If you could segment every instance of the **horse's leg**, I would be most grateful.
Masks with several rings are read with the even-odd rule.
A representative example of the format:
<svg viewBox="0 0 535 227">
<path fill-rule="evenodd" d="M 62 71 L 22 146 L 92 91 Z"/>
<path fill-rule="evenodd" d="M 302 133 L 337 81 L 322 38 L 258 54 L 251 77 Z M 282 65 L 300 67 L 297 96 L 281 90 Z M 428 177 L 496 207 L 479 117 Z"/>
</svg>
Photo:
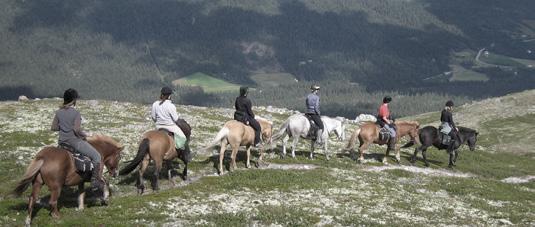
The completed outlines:
<svg viewBox="0 0 535 227">
<path fill-rule="evenodd" d="M 360 155 L 358 160 L 359 162 L 363 162 L 364 160 L 364 153 L 367 151 L 368 147 L 368 143 L 366 142 L 362 142 L 359 147 L 359 151 Z"/>
<path fill-rule="evenodd" d="M 401 159 L 400 158 L 400 146 L 396 143 L 395 147 L 396 155 L 395 157 L 398 164 L 399 164 Z"/>
<path fill-rule="evenodd" d="M 159 189 L 159 174 L 161 170 L 163 162 L 162 158 L 160 157 L 154 157 L 155 169 L 153 173 L 152 186 L 152 187 L 154 191 L 158 191 Z"/>
<path fill-rule="evenodd" d="M 328 149 L 328 138 L 327 138 L 323 140 L 324 142 L 323 146 L 325 155 L 326 156 L 326 160 L 330 160 L 330 153 Z"/>
<path fill-rule="evenodd" d="M 389 164 L 388 161 L 389 154 L 391 149 L 389 145 L 386 150 L 385 155 L 383 158 L 382 163 L 383 161 L 383 164 L 387 165 Z"/>
<path fill-rule="evenodd" d="M 309 156 L 309 159 L 313 159 L 315 157 L 313 156 L 314 154 L 315 147 L 314 144 L 316 142 L 312 141 L 311 141 L 311 148 Z"/>
<path fill-rule="evenodd" d="M 448 147 L 449 158 L 449 162 L 448 167 L 451 168 L 454 166 L 453 159 L 454 161 L 454 150 L 453 150 L 449 148 Z"/>
<path fill-rule="evenodd" d="M 246 168 L 250 168 L 250 154 L 251 146 L 247 146 L 246 149 L 246 157 L 247 155 L 246 160 L 247 158 L 246 163 Z"/>
<path fill-rule="evenodd" d="M 78 200 L 78 208 L 76 208 L 80 211 L 84 210 L 84 203 L 85 195 L 84 184 L 83 179 L 82 181 L 78 186 L 78 193 L 79 191 Z"/>
<path fill-rule="evenodd" d="M 170 160 L 164 160 L 167 171 L 167 174 L 168 180 L 171 184 L 173 188 L 175 186 L 175 182 L 172 176 L 172 170 L 173 172 L 172 165 L 172 161 Z"/>
<path fill-rule="evenodd" d="M 138 194 L 143 194 L 145 188 L 143 176 L 149 164 L 150 160 L 150 156 L 148 155 L 146 155 L 141 163 L 140 167 L 139 168 L 139 173 L 137 182 Z"/>
<path fill-rule="evenodd" d="M 232 147 L 231 160 L 231 165 L 229 169 L 230 171 L 235 170 L 237 169 L 236 160 L 237 155 L 239 148 L 239 144 L 232 144 L 231 147 Z"/>
<path fill-rule="evenodd" d="M 412 156 L 411 157 L 410 161 L 411 163 L 415 163 L 417 158 L 417 153 L 420 151 L 421 147 L 420 145 L 420 147 L 416 147 Z"/>
<path fill-rule="evenodd" d="M 223 174 L 223 161 L 225 153 L 226 147 L 227 147 L 227 143 L 226 141 L 222 141 L 221 144 L 219 158 L 219 167 L 218 172 L 219 170 L 219 175 Z"/>
<path fill-rule="evenodd" d="M 292 148 L 292 158 L 293 158 L 297 157 L 295 155 L 295 151 L 299 138 L 299 136 L 295 136 L 293 137 Z"/>
<path fill-rule="evenodd" d="M 30 196 L 29 197 L 28 211 L 28 215 L 25 222 L 26 226 L 30 226 L 32 218 L 33 208 L 33 207 L 35 203 L 38 198 L 40 190 L 43 184 L 42 180 L 41 179 L 40 174 L 38 174 L 33 183 L 32 188 L 32 192 Z"/>
<path fill-rule="evenodd" d="M 54 186 L 49 186 L 49 189 L 51 193 L 50 196 L 49 204 L 51 209 L 50 213 L 53 218 L 58 219 L 60 218 L 60 216 L 57 203 L 61 192 L 62 187 L 58 185 L 52 185 Z"/>
<path fill-rule="evenodd" d="M 425 166 L 428 167 L 430 166 L 428 160 L 427 162 L 426 153 L 428 147 L 426 146 L 427 147 L 423 147 L 423 150 L 421 147 L 422 151 L 421 149 L 422 153 L 422 155 L 424 162 Z"/>
<path fill-rule="evenodd" d="M 283 139 L 282 148 L 282 154 L 281 158 L 284 158 L 285 157 L 287 152 L 286 153 L 286 148 L 289 137 L 287 136 L 286 135 Z"/>
</svg>

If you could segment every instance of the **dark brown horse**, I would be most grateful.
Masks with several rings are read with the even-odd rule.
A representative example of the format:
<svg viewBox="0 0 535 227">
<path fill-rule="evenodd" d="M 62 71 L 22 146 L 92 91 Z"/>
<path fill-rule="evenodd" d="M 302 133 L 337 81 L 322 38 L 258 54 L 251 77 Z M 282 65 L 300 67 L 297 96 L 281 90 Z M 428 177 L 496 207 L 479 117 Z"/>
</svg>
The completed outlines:
<svg viewBox="0 0 535 227">
<path fill-rule="evenodd" d="M 360 156 L 358 160 L 363 162 L 364 158 L 364 154 L 367 150 L 369 145 L 373 143 L 381 145 L 387 144 L 388 141 L 382 140 L 379 139 L 379 133 L 380 129 L 378 125 L 374 123 L 370 122 L 363 125 L 355 130 L 351 137 L 346 149 L 350 150 L 351 156 L 354 160 L 355 158 L 354 149 L 353 149 L 357 139 L 357 137 L 360 143 L 359 150 Z M 418 140 L 418 135 L 419 123 L 415 121 L 396 121 L 395 124 L 397 129 L 396 134 L 396 144 L 403 136 L 409 135 L 412 141 Z M 391 148 L 389 146 L 383 159 L 383 163 L 388 164 L 387 159 Z M 399 146 L 396 145 L 395 150 L 396 150 L 396 159 L 399 163 L 400 159 Z"/>
<path fill-rule="evenodd" d="M 167 165 L 169 181 L 174 185 L 171 174 L 171 168 L 172 161 L 177 157 L 183 161 L 185 165 L 182 175 L 183 180 L 187 180 L 187 166 L 191 159 L 191 151 L 189 147 L 189 143 L 191 134 L 191 127 L 185 120 L 179 119 L 176 123 L 185 135 L 187 139 L 185 149 L 175 150 L 175 143 L 173 137 L 165 130 L 152 130 L 144 133 L 142 141 L 141 141 L 135 158 L 125 167 L 120 171 L 119 175 L 125 175 L 133 171 L 139 165 L 139 175 L 136 184 L 138 190 L 138 194 L 143 194 L 145 189 L 143 175 L 149 164 L 151 159 L 154 160 L 155 166 L 151 183 L 153 190 L 159 190 L 158 178 L 164 161 Z"/>
<path fill-rule="evenodd" d="M 32 183 L 32 192 L 29 198 L 28 213 L 26 221 L 27 226 L 31 223 L 33 207 L 38 197 L 42 185 L 46 184 L 51 194 L 49 201 L 52 217 L 59 218 L 59 213 L 57 203 L 59 197 L 63 186 L 73 186 L 77 185 L 79 190 L 78 207 L 80 210 L 84 208 L 84 197 L 85 199 L 84 183 L 90 179 L 87 177 L 83 177 L 77 172 L 72 155 L 69 151 L 56 147 L 48 146 L 39 151 L 28 167 L 23 178 L 18 184 L 13 193 L 19 197 Z M 102 162 L 107 168 L 112 176 L 116 175 L 116 172 L 120 158 L 120 154 L 123 149 L 123 146 L 111 138 L 103 135 L 95 135 L 97 136 L 87 137 L 87 141 L 99 152 L 102 158 Z M 109 190 L 106 183 L 102 202 L 107 203 L 107 199 L 109 195 Z M 100 170 L 102 173 L 102 166 Z"/>
<path fill-rule="evenodd" d="M 429 166 L 426 156 L 426 152 L 427 148 L 433 146 L 440 150 L 442 149 L 446 149 L 449 155 L 449 166 L 450 168 L 454 166 L 458 156 L 458 149 L 462 144 L 467 143 L 471 151 L 474 151 L 477 140 L 478 132 L 472 129 L 464 127 L 458 127 L 459 130 L 452 146 L 445 145 L 441 143 L 439 136 L 439 130 L 433 126 L 426 126 L 419 131 L 419 138 L 422 146 L 416 148 L 412 157 L 410 161 L 413 163 L 416 161 L 417 152 L 421 151 L 425 166 Z M 414 144 L 410 142 L 403 146 L 403 148 L 409 147 Z"/>
</svg>

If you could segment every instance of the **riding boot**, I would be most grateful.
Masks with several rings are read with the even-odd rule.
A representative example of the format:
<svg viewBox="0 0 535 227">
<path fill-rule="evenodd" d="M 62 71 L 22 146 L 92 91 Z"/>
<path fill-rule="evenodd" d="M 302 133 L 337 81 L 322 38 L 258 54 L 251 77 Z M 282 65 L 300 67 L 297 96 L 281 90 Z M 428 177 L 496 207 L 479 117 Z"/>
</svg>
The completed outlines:
<svg viewBox="0 0 535 227">
<path fill-rule="evenodd" d="M 95 164 L 93 170 L 92 169 L 91 182 L 91 190 L 94 191 L 103 191 L 104 187 L 104 185 L 102 181 L 102 177 L 100 173 L 100 164 Z"/>
<path fill-rule="evenodd" d="M 255 130 L 254 146 L 257 147 L 258 147 L 261 141 L 260 131 Z"/>
<path fill-rule="evenodd" d="M 389 137 L 391 138 L 389 138 L 387 146 L 388 146 L 388 149 L 393 150 L 395 150 L 396 144 L 396 138 L 391 136 Z"/>
</svg>

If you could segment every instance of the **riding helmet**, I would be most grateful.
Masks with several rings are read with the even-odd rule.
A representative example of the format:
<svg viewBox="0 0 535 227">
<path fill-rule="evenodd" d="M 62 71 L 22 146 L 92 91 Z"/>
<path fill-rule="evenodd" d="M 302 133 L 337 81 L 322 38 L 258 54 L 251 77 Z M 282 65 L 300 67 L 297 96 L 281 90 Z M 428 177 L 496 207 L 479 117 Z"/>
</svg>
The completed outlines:
<svg viewBox="0 0 535 227">
<path fill-rule="evenodd" d="M 164 95 L 171 95 L 173 92 L 171 88 L 166 86 L 161 89 L 161 94 Z"/>
<path fill-rule="evenodd" d="M 453 107 L 454 105 L 453 101 L 452 100 L 448 100 L 445 105 L 445 106 L 449 107 Z"/>
<path fill-rule="evenodd" d="M 320 86 L 316 85 L 312 85 L 311 88 L 311 90 L 314 90 L 312 91 L 316 90 L 320 90 Z"/>
<path fill-rule="evenodd" d="M 75 89 L 71 88 L 68 88 L 64 93 L 63 97 L 64 101 L 64 105 L 70 103 L 76 99 L 80 98 L 79 97 L 78 93 Z"/>
<path fill-rule="evenodd" d="M 392 98 L 389 96 L 385 96 L 383 99 L 383 103 L 388 103 L 392 101 Z"/>
<path fill-rule="evenodd" d="M 240 87 L 240 96 L 246 96 L 248 91 L 248 87 L 244 86 L 241 86 L 243 87 Z"/>
</svg>

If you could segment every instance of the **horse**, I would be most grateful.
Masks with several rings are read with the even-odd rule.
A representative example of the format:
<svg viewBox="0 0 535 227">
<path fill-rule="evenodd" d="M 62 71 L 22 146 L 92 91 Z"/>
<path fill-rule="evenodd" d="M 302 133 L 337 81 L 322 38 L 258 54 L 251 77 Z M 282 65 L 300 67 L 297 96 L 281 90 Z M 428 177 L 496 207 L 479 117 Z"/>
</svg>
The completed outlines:
<svg viewBox="0 0 535 227">
<path fill-rule="evenodd" d="M 293 139 L 292 146 L 292 157 L 295 158 L 295 149 L 297 144 L 300 137 L 305 139 L 309 139 L 311 140 L 311 146 L 310 159 L 312 159 L 314 154 L 315 142 L 313 141 L 309 138 L 307 138 L 308 133 L 310 129 L 310 121 L 302 114 L 296 114 L 289 117 L 286 121 L 281 127 L 279 131 L 274 135 L 274 140 L 279 140 L 277 139 L 283 138 L 283 146 L 282 157 L 286 157 L 286 144 L 290 137 L 294 138 Z M 335 118 L 331 118 L 326 116 L 321 116 L 321 119 L 324 125 L 324 130 L 322 134 L 323 147 L 325 152 L 326 158 L 328 160 L 330 159 L 328 149 L 328 140 L 330 132 L 334 132 L 338 138 L 338 140 L 343 141 L 345 138 L 345 130 L 344 119 L 340 117 Z"/>
<path fill-rule="evenodd" d="M 89 176 L 81 176 L 76 169 L 72 154 L 67 150 L 60 148 L 51 146 L 47 146 L 40 150 L 27 168 L 26 172 L 12 193 L 18 197 L 32 184 L 32 192 L 29 198 L 28 211 L 28 215 L 26 219 L 26 225 L 31 225 L 33 207 L 38 198 L 40 190 L 43 184 L 47 184 L 50 194 L 49 204 L 51 209 L 50 214 L 56 219 L 60 217 L 58 209 L 57 202 L 63 186 L 73 186 L 77 185 L 79 193 L 78 200 L 78 209 L 83 211 L 85 195 L 84 188 L 84 182 L 89 182 Z M 110 137 L 102 135 L 87 137 L 87 142 L 91 144 L 100 154 L 102 159 L 101 161 L 107 168 L 111 176 L 115 178 L 119 161 L 121 157 L 121 152 L 124 147 Z M 104 189 L 102 201 L 103 205 L 108 203 L 109 189 L 106 182 Z M 100 171 L 103 172 L 102 164 Z"/>
<path fill-rule="evenodd" d="M 223 174 L 223 164 L 224 154 L 228 145 L 230 144 L 232 150 L 231 157 L 231 164 L 229 167 L 229 171 L 237 169 L 236 160 L 237 153 L 240 146 L 246 146 L 247 157 L 246 164 L 246 168 L 250 168 L 250 151 L 254 143 L 255 133 L 253 128 L 241 122 L 234 120 L 230 120 L 225 123 L 209 146 L 203 149 L 208 150 L 220 144 L 219 160 L 218 173 L 219 175 Z M 270 146 L 272 143 L 272 122 L 260 117 L 255 117 L 261 127 L 261 132 L 263 143 L 269 142 Z M 262 146 L 258 163 L 262 163 L 264 152 L 264 144 Z"/>
<path fill-rule="evenodd" d="M 419 130 L 419 139 L 421 143 L 421 146 L 416 148 L 413 155 L 410 159 L 411 163 L 415 163 L 417 154 L 420 151 L 422 151 L 422 156 L 424 160 L 425 166 L 429 167 L 429 163 L 427 162 L 426 153 L 427 148 L 433 146 L 440 150 L 444 149 L 448 149 L 448 145 L 442 144 L 439 137 L 439 130 L 433 126 L 427 126 Z M 458 127 L 459 130 L 457 138 L 454 141 L 453 149 L 448 151 L 449 155 L 449 168 L 455 166 L 455 163 L 458 156 L 458 152 L 457 150 L 462 144 L 467 143 L 471 151 L 474 151 L 477 140 L 478 132 L 472 129 L 464 127 Z M 414 145 L 410 142 L 401 147 L 405 148 Z"/>
<path fill-rule="evenodd" d="M 159 190 L 159 185 L 158 181 L 160 172 L 164 161 L 167 166 L 168 172 L 168 180 L 174 185 L 171 174 L 171 167 L 172 161 L 177 157 L 183 161 L 185 165 L 182 175 L 183 180 L 187 180 L 187 168 L 188 164 L 191 160 L 191 152 L 189 145 L 191 134 L 191 127 L 185 120 L 180 119 L 175 122 L 186 136 L 186 141 L 185 148 L 177 150 L 175 148 L 175 143 L 172 135 L 168 131 L 163 129 L 157 130 L 151 130 L 144 133 L 138 148 L 138 151 L 134 159 L 130 161 L 131 162 L 118 173 L 121 175 L 125 175 L 130 173 L 139 165 L 138 176 L 136 186 L 140 195 L 144 193 L 145 188 L 143 175 L 149 164 L 151 159 L 154 160 L 155 166 L 151 183 L 152 189 L 155 191 Z"/>
<path fill-rule="evenodd" d="M 349 150 L 353 159 L 355 159 L 355 154 L 353 149 L 358 137 L 360 144 L 359 148 L 360 156 L 358 161 L 364 161 L 364 154 L 367 150 L 369 145 L 373 143 L 381 145 L 387 144 L 389 141 L 381 140 L 379 138 L 379 133 L 380 129 L 378 125 L 373 122 L 368 122 L 370 123 L 365 123 L 359 127 L 355 129 L 351 137 L 347 146 L 346 145 L 346 150 Z M 415 121 L 396 121 L 395 124 L 397 129 L 396 132 L 396 143 L 404 136 L 409 135 L 412 141 L 416 141 L 418 144 L 418 135 L 419 123 Z M 387 158 L 391 149 L 392 148 L 388 147 L 382 161 L 384 164 L 388 164 Z M 400 160 L 400 154 L 399 147 L 396 145 L 395 150 L 396 150 L 396 154 L 395 158 L 398 163 Z"/>
</svg>

